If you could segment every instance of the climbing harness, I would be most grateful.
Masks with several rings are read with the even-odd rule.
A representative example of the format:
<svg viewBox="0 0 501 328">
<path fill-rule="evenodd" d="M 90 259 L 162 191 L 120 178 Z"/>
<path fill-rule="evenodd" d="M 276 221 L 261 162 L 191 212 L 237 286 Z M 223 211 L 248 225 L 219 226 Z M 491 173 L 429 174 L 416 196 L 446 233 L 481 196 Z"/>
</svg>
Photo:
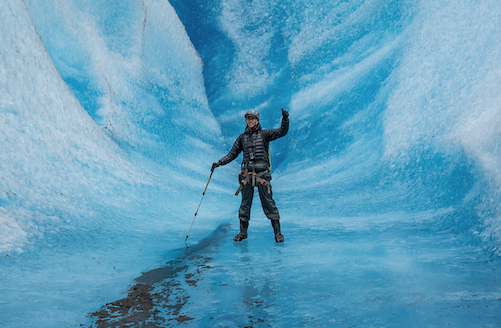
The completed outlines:
<svg viewBox="0 0 501 328">
<path fill-rule="evenodd" d="M 249 172 L 248 170 L 242 170 L 242 172 L 241 177 L 244 178 L 240 181 L 240 185 L 239 187 L 235 194 L 235 196 L 239 196 L 238 195 L 245 185 L 250 184 L 254 187 L 256 186 L 256 182 L 261 184 L 262 185 L 267 187 L 268 191 L 268 193 L 271 193 L 271 185 L 269 181 L 263 178 L 264 175 L 268 173 L 268 170 L 257 173 L 253 172 Z"/>
</svg>

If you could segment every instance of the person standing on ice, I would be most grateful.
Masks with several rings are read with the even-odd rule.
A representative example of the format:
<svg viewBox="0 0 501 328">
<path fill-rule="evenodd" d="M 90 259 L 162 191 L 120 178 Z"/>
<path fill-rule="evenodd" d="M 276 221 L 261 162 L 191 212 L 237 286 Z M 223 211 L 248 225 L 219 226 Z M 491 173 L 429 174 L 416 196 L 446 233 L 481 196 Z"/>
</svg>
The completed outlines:
<svg viewBox="0 0 501 328">
<path fill-rule="evenodd" d="M 236 140 L 228 154 L 212 165 L 212 171 L 219 166 L 225 165 L 236 159 L 240 152 L 243 152 L 243 158 L 241 166 L 242 170 L 239 176 L 240 186 L 236 193 L 242 192 L 242 202 L 239 210 L 240 232 L 234 237 L 234 241 L 242 241 L 248 237 L 247 231 L 249 224 L 251 207 L 254 194 L 254 187 L 257 187 L 264 212 L 268 219 L 270 219 L 275 235 L 275 240 L 278 244 L 284 242 L 284 238 L 281 233 L 279 212 L 273 199 L 270 181 L 272 178 L 270 173 L 269 150 L 269 142 L 284 136 L 288 133 L 289 127 L 289 112 L 282 110 L 282 120 L 280 128 L 263 130 L 259 122 L 259 113 L 254 110 L 250 110 L 245 113 L 246 130 Z"/>
</svg>

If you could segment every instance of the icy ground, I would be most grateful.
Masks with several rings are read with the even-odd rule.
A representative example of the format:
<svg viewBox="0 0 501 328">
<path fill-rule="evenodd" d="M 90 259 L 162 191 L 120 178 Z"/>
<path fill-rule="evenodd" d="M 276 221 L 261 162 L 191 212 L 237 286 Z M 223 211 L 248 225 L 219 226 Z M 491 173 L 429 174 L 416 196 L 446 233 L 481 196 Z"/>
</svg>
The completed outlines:
<svg viewBox="0 0 501 328">
<path fill-rule="evenodd" d="M 463 245 L 451 232 L 434 230 L 427 222 L 418 216 L 411 222 L 402 220 L 401 214 L 386 214 L 377 218 L 317 218 L 323 222 L 329 222 L 320 229 L 313 227 L 306 228 L 300 224 L 300 218 L 294 218 L 294 223 L 284 223 L 285 244 L 276 244 L 267 218 L 261 217 L 252 221 L 248 239 L 242 242 L 234 242 L 231 237 L 238 232 L 233 226 L 222 226 L 201 243 L 177 251 L 177 259 L 165 262 L 163 267 L 145 273 L 137 279 L 128 298 L 105 308 L 94 327 L 110 327 L 114 324 L 137 327 L 184 327 L 499 327 L 501 323 L 501 278 L 500 263 L 484 256 L 482 250 L 477 247 Z M 130 302 L 139 295 L 143 301 Z M 363 227 L 358 226 L 361 220 L 365 223 Z"/>
</svg>

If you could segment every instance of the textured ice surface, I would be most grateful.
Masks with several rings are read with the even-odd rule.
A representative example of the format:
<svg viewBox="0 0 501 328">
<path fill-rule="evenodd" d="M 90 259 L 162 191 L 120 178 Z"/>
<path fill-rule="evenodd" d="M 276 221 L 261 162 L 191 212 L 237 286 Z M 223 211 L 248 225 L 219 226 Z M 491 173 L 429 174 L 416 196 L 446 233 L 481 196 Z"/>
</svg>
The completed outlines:
<svg viewBox="0 0 501 328">
<path fill-rule="evenodd" d="M 82 321 L 89 310 L 117 297 L 132 278 L 159 262 L 168 251 L 181 246 L 208 177 L 211 162 L 224 154 L 222 135 L 216 121 L 208 108 L 203 86 L 201 61 L 185 33 L 176 33 L 169 47 L 175 49 L 174 44 L 187 51 L 177 51 L 179 59 L 170 63 L 177 75 L 168 72 L 159 54 L 152 60 L 136 57 L 124 59 L 105 44 L 92 9 L 104 15 L 107 11 L 101 11 L 90 2 L 77 2 L 84 7 L 77 9 L 69 2 L 54 4 L 33 2 L 32 15 L 23 1 L 2 1 L 0 5 L 1 42 L 0 57 L 0 117 L 2 145 L 0 155 L 0 240 L 2 288 L 1 324 L 12 326 L 73 326 Z M 233 213 L 237 205 L 211 207 L 219 197 L 234 191 L 229 179 L 222 175 L 212 185 L 192 236 L 195 240 L 208 234 Z M 161 105 L 146 88 L 159 87 L 163 83 L 178 84 L 178 91 L 169 89 L 180 96 L 190 84 L 190 104 L 180 102 L 173 118 L 170 105 Z M 161 9 L 153 7 L 148 21 L 162 34 L 174 29 L 185 31 L 167 3 Z M 102 103 L 103 118 L 73 95 L 104 87 L 104 94 L 94 93 L 86 100 Z M 67 73 L 90 88 L 70 89 L 73 85 L 63 80 Z M 173 27 L 155 23 L 155 14 L 161 14 L 163 9 Z M 68 62 L 66 69 L 53 66 L 62 62 L 50 52 L 54 51 Z M 52 43 L 43 44 L 44 31 L 53 36 Z M 155 28 L 150 39 L 145 37 L 152 47 L 155 37 Z M 163 53 L 166 47 L 159 43 L 158 52 Z M 144 29 L 139 16 L 139 33 Z M 119 133 L 111 130 L 108 124 L 118 128 Z M 66 41 L 61 35 L 72 32 Z M 143 103 L 152 98 L 150 107 Z M 141 118 L 136 109 L 143 110 Z"/>
<path fill-rule="evenodd" d="M 279 125 L 280 107 L 290 109 L 292 124 L 288 137 L 273 144 L 273 164 L 278 174 L 277 190 L 287 189 L 287 196 L 305 199 L 299 206 L 316 216 L 350 210 L 353 203 L 356 212 L 377 212 L 396 207 L 404 210 L 453 209 L 451 214 L 437 219 L 438 223 L 445 224 L 472 239 L 487 242 L 488 247 L 498 253 L 500 209 L 499 168 L 501 135 L 498 128 L 501 118 L 499 108 L 500 44 L 490 41 L 501 31 L 499 3 L 495 1 L 424 2 L 406 1 L 309 1 L 305 2 L 216 0 L 205 2 L 171 0 L 206 65 L 204 70 L 210 107 L 219 120 L 228 144 L 241 132 L 237 119 L 248 108 L 257 108 L 265 119 L 264 125 L 270 127 Z M 294 188 L 281 188 L 289 185 L 294 180 Z M 246 71 L 245 78 L 239 78 L 242 70 Z"/>
<path fill-rule="evenodd" d="M 428 223 L 412 221 L 407 217 L 402 221 L 395 215 L 390 214 L 360 228 L 347 223 L 346 218 L 332 217 L 326 229 L 293 224 L 286 224 L 286 241 L 283 245 L 274 243 L 271 226 L 252 222 L 247 240 L 237 243 L 230 238 L 237 230 L 224 227 L 196 248 L 182 250 L 176 259 L 166 262 L 162 268 L 147 272 L 137 279 L 136 289 L 149 287 L 143 298 L 150 300 L 148 310 L 142 309 L 140 321 L 137 314 L 138 304 L 125 315 L 110 317 L 114 307 L 106 307 L 108 315 L 102 316 L 96 327 L 106 327 L 123 324 L 138 326 L 144 321 L 160 326 L 215 327 L 404 327 L 478 327 L 482 326 L 495 327 L 500 324 L 501 297 L 499 263 L 490 263 L 490 258 L 483 258 L 481 250 L 465 246 L 451 233 L 431 229 Z"/>
<path fill-rule="evenodd" d="M 142 272 L 173 267 L 172 284 L 180 283 L 180 296 L 192 300 L 176 312 L 168 313 L 169 299 L 158 316 L 175 320 L 162 323 L 198 326 L 417 326 L 498 326 L 500 221 L 501 217 L 500 124 L 501 44 L 501 5 L 498 0 L 466 1 L 299 1 L 231 0 L 183 1 L 7 0 L 0 2 L 0 277 L 0 325 L 11 327 L 70 327 L 91 323 L 85 315 L 127 295 L 127 289 Z M 216 169 L 189 240 L 193 255 L 179 252 L 206 183 L 211 163 L 222 157 L 245 126 L 241 115 L 250 108 L 260 111 L 264 128 L 278 127 L 281 107 L 291 111 L 291 129 L 288 136 L 272 143 L 274 194 L 282 216 L 286 245 L 276 245 L 258 203 L 254 205 L 251 238 L 242 244 L 233 244 L 234 224 L 223 237 L 194 246 L 220 225 L 237 220 L 236 165 Z M 157 280 L 156 291 L 166 293 L 169 289 Z M 186 283 L 197 275 L 197 284 Z"/>
</svg>

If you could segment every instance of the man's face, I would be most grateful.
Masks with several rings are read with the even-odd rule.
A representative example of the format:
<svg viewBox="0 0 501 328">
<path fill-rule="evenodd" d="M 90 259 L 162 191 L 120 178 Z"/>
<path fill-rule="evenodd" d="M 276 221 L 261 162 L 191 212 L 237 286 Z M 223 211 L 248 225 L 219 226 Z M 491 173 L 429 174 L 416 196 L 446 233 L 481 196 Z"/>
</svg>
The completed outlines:
<svg viewBox="0 0 501 328">
<path fill-rule="evenodd" d="M 249 128 L 252 128 L 258 124 L 258 120 L 254 117 L 249 116 L 245 118 L 246 123 Z"/>
</svg>

